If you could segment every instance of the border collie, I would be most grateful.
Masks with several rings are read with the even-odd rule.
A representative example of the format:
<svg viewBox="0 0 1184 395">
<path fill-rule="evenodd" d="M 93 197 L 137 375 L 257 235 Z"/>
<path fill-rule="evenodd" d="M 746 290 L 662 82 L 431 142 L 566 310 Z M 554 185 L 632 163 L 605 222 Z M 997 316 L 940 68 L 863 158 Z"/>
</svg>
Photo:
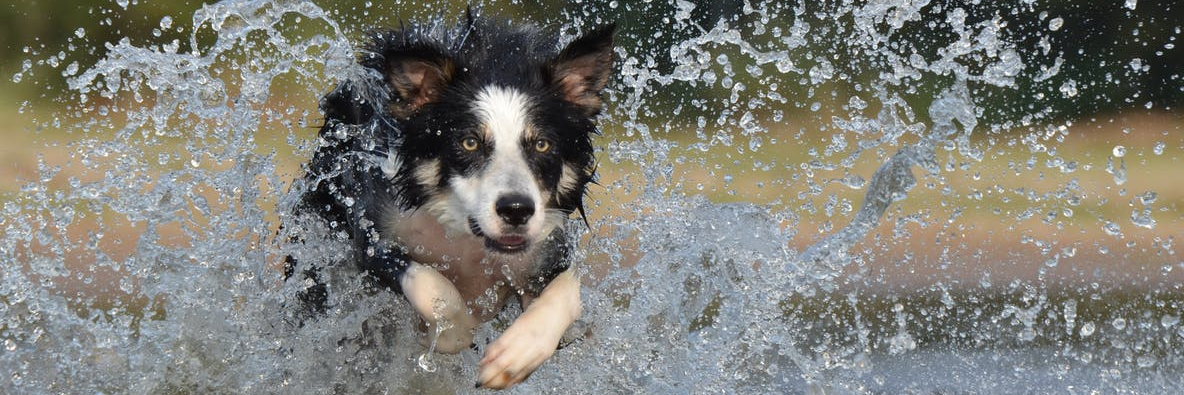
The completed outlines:
<svg viewBox="0 0 1184 395">
<path fill-rule="evenodd" d="M 575 211 L 582 215 L 585 186 L 595 178 L 592 134 L 598 133 L 594 120 L 603 107 L 601 93 L 611 77 L 613 58 L 612 25 L 593 30 L 557 50 L 557 40 L 534 27 L 470 18 L 455 27 L 418 26 L 375 32 L 361 49 L 358 62 L 368 73 L 342 82 L 320 102 L 326 121 L 304 179 L 299 212 L 320 216 L 336 231 L 345 231 L 353 243 L 353 260 L 382 286 L 401 293 L 420 317 L 425 340 L 438 352 L 455 353 L 472 345 L 474 327 L 497 316 L 511 298 L 517 297 L 524 311 L 487 349 L 479 365 L 478 387 L 505 388 L 522 381 L 554 353 L 564 332 L 581 314 L 579 284 L 569 259 L 572 246 L 562 226 Z M 325 289 L 314 268 L 302 273 L 315 284 L 301 295 L 324 308 Z M 284 271 L 291 277 L 296 262 L 290 259 Z"/>
</svg>

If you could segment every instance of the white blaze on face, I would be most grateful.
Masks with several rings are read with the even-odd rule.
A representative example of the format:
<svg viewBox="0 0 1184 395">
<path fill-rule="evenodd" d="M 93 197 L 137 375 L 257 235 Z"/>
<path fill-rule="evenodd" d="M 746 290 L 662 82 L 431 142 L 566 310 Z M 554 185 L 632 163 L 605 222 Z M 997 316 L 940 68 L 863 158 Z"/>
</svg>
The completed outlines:
<svg viewBox="0 0 1184 395">
<path fill-rule="evenodd" d="M 534 204 L 535 212 L 520 232 L 525 232 L 528 239 L 537 239 L 543 235 L 545 217 L 543 210 L 545 205 L 538 182 L 527 161 L 523 146 L 530 129 L 529 108 L 533 105 L 527 96 L 513 89 L 491 86 L 478 93 L 472 110 L 479 120 L 485 143 L 490 144 L 491 152 L 484 167 L 478 173 L 467 176 L 456 176 L 451 181 L 453 192 L 469 216 L 475 219 L 483 232 L 490 237 L 505 236 L 508 230 L 496 211 L 496 202 L 501 196 L 520 195 L 530 198 Z"/>
</svg>

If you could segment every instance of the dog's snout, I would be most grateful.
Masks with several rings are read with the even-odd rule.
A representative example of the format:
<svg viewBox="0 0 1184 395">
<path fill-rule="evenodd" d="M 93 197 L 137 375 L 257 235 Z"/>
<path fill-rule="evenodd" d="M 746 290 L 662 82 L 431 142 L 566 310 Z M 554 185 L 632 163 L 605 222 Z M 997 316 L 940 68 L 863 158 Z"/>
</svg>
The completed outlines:
<svg viewBox="0 0 1184 395">
<path fill-rule="evenodd" d="M 512 226 L 520 226 L 526 224 L 535 212 L 534 202 L 528 196 L 522 195 L 507 195 L 499 198 L 496 202 L 496 212 L 506 223 Z"/>
</svg>

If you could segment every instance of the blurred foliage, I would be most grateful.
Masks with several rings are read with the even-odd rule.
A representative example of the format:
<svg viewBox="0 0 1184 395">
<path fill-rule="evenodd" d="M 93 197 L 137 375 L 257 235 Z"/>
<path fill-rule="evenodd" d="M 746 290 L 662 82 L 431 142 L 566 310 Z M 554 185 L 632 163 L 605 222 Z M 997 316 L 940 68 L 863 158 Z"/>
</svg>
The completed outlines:
<svg viewBox="0 0 1184 395">
<path fill-rule="evenodd" d="M 953 35 L 945 21 L 947 11 L 960 7 L 968 10 L 967 25 L 998 18 L 1006 22 L 1005 39 L 1015 42 L 1026 67 L 1017 81 L 1018 89 L 979 89 L 975 93 L 984 109 L 983 119 L 1014 119 L 1017 114 L 1043 113 L 1052 119 L 1067 119 L 1139 106 L 1175 110 L 1184 103 L 1184 51 L 1175 42 L 1182 36 L 1183 6 L 1177 0 L 1140 0 L 1133 11 L 1116 2 L 1055 0 L 985 2 L 935 1 L 924 9 L 923 22 L 910 22 L 894 33 L 895 38 L 908 40 L 920 54 L 930 59 Z M 178 38 L 184 51 L 189 45 L 192 13 L 203 5 L 201 1 L 91 0 L 72 2 L 47 2 L 36 0 L 14 0 L 0 7 L 0 72 L 7 81 L 27 67 L 37 71 L 47 63 L 78 63 L 84 69 L 104 55 L 105 44 L 128 38 L 133 45 L 162 44 Z M 677 7 L 669 2 L 612 2 L 573 2 L 487 2 L 473 5 L 483 14 L 525 20 L 573 19 L 588 24 L 617 23 L 620 27 L 619 41 L 629 54 L 659 72 L 669 73 L 674 67 L 669 48 L 701 32 L 694 29 L 665 29 Z M 811 85 L 802 75 L 786 75 L 773 80 L 735 69 L 733 79 L 750 86 L 781 82 L 781 93 L 798 113 L 825 97 L 831 112 L 878 78 L 882 65 L 867 65 L 855 45 L 841 39 L 829 40 L 814 38 L 791 54 L 808 67 L 815 58 L 831 58 L 839 77 L 821 85 Z M 690 17 L 703 32 L 722 22 L 740 31 L 744 38 L 775 42 L 772 34 L 804 21 L 816 29 L 810 33 L 842 37 L 845 32 L 826 29 L 834 4 L 805 3 L 805 14 L 793 17 L 795 4 L 770 4 L 771 8 L 784 10 L 779 18 L 764 22 L 746 10 L 742 0 L 698 2 Z M 454 19 L 472 4 L 454 0 L 425 2 L 368 0 L 318 4 L 330 10 L 346 32 L 356 38 L 370 28 L 443 15 Z M 706 103 L 725 100 L 730 91 L 721 84 L 673 83 L 658 90 L 666 95 L 649 100 L 650 112 L 675 112 L 689 120 L 702 113 Z M 18 89 L 27 91 L 22 96 L 44 102 L 56 100 L 64 89 L 64 79 L 32 73 Z M 953 79 L 936 77 L 914 83 L 902 94 L 913 108 L 921 108 Z M 1048 81 L 1034 82 L 1041 66 L 1053 66 L 1058 56 L 1064 60 L 1060 73 Z M 720 45 L 718 54 L 735 57 L 738 49 Z M 1076 95 L 1065 95 L 1061 90 L 1066 83 L 1076 86 Z M 1054 30 L 1048 26 L 1055 17 L 1063 20 L 1062 28 Z M 197 34 L 197 41 L 212 40 L 212 34 Z M 162 18 L 172 18 L 171 28 L 162 28 Z M 1040 40 L 1047 40 L 1051 51 L 1044 54 Z"/>
</svg>

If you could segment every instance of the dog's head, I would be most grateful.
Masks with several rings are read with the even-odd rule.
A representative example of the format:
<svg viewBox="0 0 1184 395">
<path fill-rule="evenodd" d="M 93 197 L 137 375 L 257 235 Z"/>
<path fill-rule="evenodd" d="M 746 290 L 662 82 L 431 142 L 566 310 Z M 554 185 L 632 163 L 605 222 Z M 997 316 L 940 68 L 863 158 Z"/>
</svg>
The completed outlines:
<svg viewBox="0 0 1184 395">
<path fill-rule="evenodd" d="M 591 135 L 596 132 L 594 118 L 602 109 L 601 93 L 610 79 L 613 59 L 612 44 L 613 27 L 600 28 L 578 38 L 556 53 L 554 40 L 544 40 L 538 30 L 470 23 L 446 43 L 408 30 L 379 34 L 370 57 L 362 62 L 381 72 L 392 95 L 384 111 L 398 124 L 400 138 L 391 155 L 398 155 L 397 170 L 388 174 L 398 190 L 405 209 L 429 209 L 450 232 L 467 232 L 484 238 L 488 249 L 504 253 L 524 252 L 550 234 L 572 211 L 581 211 L 585 185 L 593 179 L 594 162 Z"/>
</svg>

